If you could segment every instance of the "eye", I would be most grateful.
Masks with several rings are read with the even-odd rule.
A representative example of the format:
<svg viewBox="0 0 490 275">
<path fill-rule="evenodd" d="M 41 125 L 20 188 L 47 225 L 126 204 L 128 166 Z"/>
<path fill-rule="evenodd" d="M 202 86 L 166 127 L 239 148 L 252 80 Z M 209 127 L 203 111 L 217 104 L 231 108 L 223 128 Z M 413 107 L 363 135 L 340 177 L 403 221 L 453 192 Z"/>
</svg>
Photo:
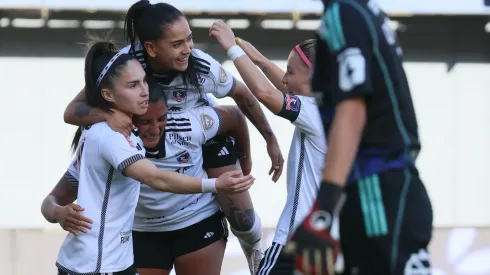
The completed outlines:
<svg viewBox="0 0 490 275">
<path fill-rule="evenodd" d="M 179 48 L 182 43 L 183 42 L 176 42 L 178 43 L 174 43 L 173 46 L 175 48 Z"/>
<path fill-rule="evenodd" d="M 160 122 L 163 122 L 167 120 L 167 115 L 165 115 L 161 117 L 157 120 Z"/>
<path fill-rule="evenodd" d="M 131 87 L 129 88 L 134 88 L 139 84 L 137 82 L 133 82 L 132 83 L 131 82 L 129 86 Z"/>
<path fill-rule="evenodd" d="M 192 35 L 188 37 L 188 41 L 192 41 L 193 37 Z"/>
<path fill-rule="evenodd" d="M 144 125 L 148 125 L 149 123 L 149 121 L 147 120 L 142 120 L 144 121 L 139 121 L 139 124 Z"/>
</svg>

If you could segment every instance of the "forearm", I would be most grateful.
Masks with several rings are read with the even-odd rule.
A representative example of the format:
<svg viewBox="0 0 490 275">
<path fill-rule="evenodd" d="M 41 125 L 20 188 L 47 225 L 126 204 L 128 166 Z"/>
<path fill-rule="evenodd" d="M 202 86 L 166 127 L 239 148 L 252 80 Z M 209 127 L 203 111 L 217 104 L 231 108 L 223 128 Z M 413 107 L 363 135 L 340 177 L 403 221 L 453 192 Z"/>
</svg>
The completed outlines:
<svg viewBox="0 0 490 275">
<path fill-rule="evenodd" d="M 278 92 L 270 83 L 260 72 L 248 56 L 244 55 L 239 57 L 234 60 L 234 64 L 243 80 L 252 93 L 258 100 L 264 104 L 266 104 L 271 93 Z"/>
<path fill-rule="evenodd" d="M 104 121 L 106 121 L 106 118 L 109 113 L 98 108 L 91 107 L 87 102 L 72 102 L 68 107 L 65 112 L 64 118 L 66 123 L 78 126 L 83 126 L 90 125 Z"/>
<path fill-rule="evenodd" d="M 57 223 L 56 218 L 55 220 L 56 215 L 56 211 L 58 211 L 62 206 L 57 202 L 56 197 L 52 195 L 48 195 L 44 200 L 41 207 L 41 212 L 44 217 L 48 222 L 53 223 Z"/>
<path fill-rule="evenodd" d="M 240 110 L 236 109 L 234 113 L 235 121 L 235 127 L 232 128 L 229 133 L 235 140 L 235 145 L 238 150 L 243 156 L 247 158 L 251 158 L 251 154 L 250 137 L 247 122 L 245 118 L 241 112 L 240 114 Z"/>
<path fill-rule="evenodd" d="M 252 93 L 244 86 L 246 85 L 241 84 L 242 87 L 236 89 L 232 96 L 235 101 L 243 114 L 246 116 L 257 129 L 267 142 L 273 141 L 275 138 L 274 134 L 262 109 L 259 103 Z M 263 76 L 260 77 L 263 78 Z"/>
<path fill-rule="evenodd" d="M 330 129 L 330 133 L 328 137 L 328 152 L 325 159 L 325 164 L 323 172 L 323 180 L 344 186 L 351 171 L 353 163 L 356 157 L 359 145 L 366 120 L 366 116 L 365 109 L 355 111 L 338 108 Z"/>
<path fill-rule="evenodd" d="M 87 102 L 84 89 L 69 103 L 64 113 L 64 119 L 65 123 L 66 123 L 78 126 L 84 126 L 94 124 L 100 122 L 105 121 L 108 113 L 98 108 L 94 108 L 90 105 Z"/>
<path fill-rule="evenodd" d="M 175 172 L 168 171 L 158 170 L 153 177 L 149 179 L 147 184 L 153 188 L 164 192 L 168 192 L 178 194 L 186 194 L 203 193 L 201 179 L 196 178 Z"/>
<path fill-rule="evenodd" d="M 266 77 L 270 80 L 275 87 L 277 89 L 284 92 L 284 88 L 285 86 L 282 82 L 282 78 L 284 77 L 285 73 L 282 69 L 279 68 L 276 64 L 264 57 L 254 63 L 262 70 L 262 71 Z"/>
</svg>

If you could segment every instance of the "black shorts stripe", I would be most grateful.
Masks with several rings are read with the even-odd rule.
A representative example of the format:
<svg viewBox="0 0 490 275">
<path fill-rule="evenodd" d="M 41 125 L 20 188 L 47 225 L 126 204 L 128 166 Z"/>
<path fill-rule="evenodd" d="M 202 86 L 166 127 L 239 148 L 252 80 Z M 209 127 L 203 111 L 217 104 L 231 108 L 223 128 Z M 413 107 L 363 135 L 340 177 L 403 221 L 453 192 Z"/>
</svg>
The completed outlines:
<svg viewBox="0 0 490 275">
<path fill-rule="evenodd" d="M 304 164 L 305 146 L 305 133 L 301 133 L 301 137 L 300 156 L 297 168 L 296 188 L 295 191 L 292 213 L 289 228 L 289 233 L 287 234 L 291 234 L 295 221 L 298 204 L 299 200 L 302 181 L 302 176 Z"/>
</svg>

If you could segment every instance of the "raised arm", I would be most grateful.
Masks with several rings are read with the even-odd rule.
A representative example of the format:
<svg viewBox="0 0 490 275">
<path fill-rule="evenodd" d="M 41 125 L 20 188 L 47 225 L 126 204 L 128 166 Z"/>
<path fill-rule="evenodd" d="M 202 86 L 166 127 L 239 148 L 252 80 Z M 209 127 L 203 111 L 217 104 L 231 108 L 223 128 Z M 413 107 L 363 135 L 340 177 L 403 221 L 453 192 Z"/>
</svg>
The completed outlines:
<svg viewBox="0 0 490 275">
<path fill-rule="evenodd" d="M 274 63 L 268 59 L 250 43 L 240 38 L 236 38 L 237 43 L 244 51 L 253 63 L 261 69 L 264 74 L 272 83 L 279 91 L 285 92 L 285 86 L 282 82 L 282 79 L 286 73 Z"/>
<path fill-rule="evenodd" d="M 82 89 L 77 95 L 69 104 L 65 110 L 64 115 L 64 121 L 69 124 L 79 126 L 91 125 L 103 121 L 107 121 L 110 126 L 113 130 L 121 133 L 127 136 L 129 136 L 134 127 L 130 118 L 126 115 L 114 109 L 110 112 L 107 112 L 100 109 L 92 107 L 87 101 L 85 94 L 85 89 Z"/>
<path fill-rule="evenodd" d="M 284 96 L 282 92 L 273 87 L 258 69 L 247 55 L 243 55 L 233 58 L 234 64 L 241 76 L 256 98 L 268 108 L 273 114 L 278 114 L 282 109 L 284 101 Z M 212 36 L 220 43 L 224 50 L 228 52 L 233 46 L 236 46 L 235 37 L 230 27 L 221 21 L 216 21 L 210 31 Z"/>
</svg>

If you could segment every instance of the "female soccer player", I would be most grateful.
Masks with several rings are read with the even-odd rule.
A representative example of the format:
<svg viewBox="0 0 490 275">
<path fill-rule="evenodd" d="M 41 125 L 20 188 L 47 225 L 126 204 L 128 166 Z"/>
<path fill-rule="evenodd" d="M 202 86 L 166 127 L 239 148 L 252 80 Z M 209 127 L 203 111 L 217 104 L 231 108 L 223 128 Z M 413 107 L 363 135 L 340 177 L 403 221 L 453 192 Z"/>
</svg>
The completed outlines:
<svg viewBox="0 0 490 275">
<path fill-rule="evenodd" d="M 140 275 L 151 274 L 168 274 L 174 265 L 178 274 L 219 274 L 224 253 L 227 230 L 226 224 L 222 219 L 223 215 L 214 195 L 206 194 L 182 195 L 160 192 L 141 184 L 140 194 L 133 227 L 133 241 L 135 260 L 134 264 Z M 180 172 L 191 176 L 206 178 L 206 173 L 202 167 L 202 145 L 209 139 L 220 132 L 230 132 L 238 144 L 248 144 L 248 131 L 243 131 L 244 117 L 238 108 L 230 106 L 208 107 L 197 107 L 180 114 L 167 113 L 166 99 L 158 84 L 151 77 L 147 81 L 150 90 L 148 112 L 133 119 L 146 150 L 146 156 L 160 169 Z M 79 213 L 82 209 L 78 205 L 70 204 L 76 199 L 77 189 L 76 179 L 69 183 L 66 179 L 74 179 L 69 174 L 67 178 L 63 178 L 43 202 L 42 211 L 48 221 L 54 222 L 58 221 L 64 229 L 75 234 L 89 230 L 91 220 Z M 174 136 L 191 128 L 200 129 L 200 132 L 194 130 L 190 139 Z M 166 128 L 167 119 L 171 125 Z"/>
<path fill-rule="evenodd" d="M 79 182 L 77 199 L 79 203 L 87 207 L 84 214 L 93 220 L 93 228 L 85 234 L 77 236 L 69 234 L 61 246 L 56 264 L 60 274 L 99 274 L 103 273 L 126 274 L 136 274 L 133 266 L 133 251 L 131 233 L 136 205 L 139 197 L 140 183 L 144 183 L 157 190 L 176 193 L 210 193 L 218 190 L 240 192 L 248 189 L 254 179 L 250 176 L 235 178 L 241 173 L 237 171 L 225 174 L 216 180 L 212 179 L 199 179 L 173 172 L 158 170 L 156 166 L 145 158 L 145 150 L 140 139 L 133 134 L 127 138 L 111 129 L 104 121 L 86 127 L 75 136 L 76 155 L 69 168 L 67 176 L 70 180 Z M 85 85 L 87 100 L 91 105 L 106 110 L 113 108 L 129 116 L 145 114 L 148 107 L 148 87 L 145 80 L 145 72 L 139 63 L 131 55 L 118 52 L 113 44 L 108 42 L 97 42 L 89 49 L 85 62 Z"/>
<path fill-rule="evenodd" d="M 433 218 L 431 202 L 415 165 L 415 161 L 421 148 L 416 117 L 408 83 L 403 66 L 403 56 L 395 34 L 389 26 L 389 19 L 374 1 L 356 0 L 323 0 L 325 11 L 317 34 L 318 44 L 312 87 L 319 100 L 325 130 L 328 134 L 329 153 L 326 158 L 322 181 L 317 198 L 310 212 L 294 234 L 288 246 L 299 255 L 297 267 L 302 273 L 333 274 L 332 266 L 340 248 L 339 232 L 345 265 L 345 274 L 431 274 L 431 269 L 427 247 L 431 239 Z M 316 259 L 313 254 L 321 255 Z"/>
<path fill-rule="evenodd" d="M 255 96 L 273 113 L 290 121 L 295 126 L 295 130 L 288 157 L 287 178 L 287 187 L 288 193 L 286 205 L 279 220 L 272 246 L 267 250 L 259 268 L 258 275 L 277 274 L 292 274 L 294 269 L 294 258 L 286 256 L 281 253 L 290 233 L 297 227 L 309 212 L 314 202 L 321 178 L 321 170 L 327 149 L 322 122 L 317 105 L 310 88 L 310 77 L 312 73 L 312 59 L 316 44 L 316 40 L 307 40 L 294 47 L 288 58 L 287 72 L 283 71 L 264 56 L 249 43 L 240 39 L 236 39 L 231 28 L 222 21 L 217 21 L 211 28 L 209 33 L 212 38 L 216 39 L 231 58 L 240 74 Z M 256 67 L 254 63 L 259 66 L 276 88 L 272 87 L 267 80 Z"/>
<path fill-rule="evenodd" d="M 276 139 L 256 99 L 244 84 L 235 80 L 231 74 L 223 69 L 215 59 L 201 51 L 193 48 L 192 33 L 184 16 L 177 8 L 165 3 L 151 4 L 147 1 L 138 1 L 128 11 L 126 18 L 126 35 L 132 44 L 123 50 L 137 57 L 148 73 L 156 77 L 169 97 L 169 112 L 177 113 L 193 107 L 207 104 L 207 94 L 213 94 L 219 98 L 229 96 L 235 100 L 242 111 L 257 128 L 267 142 L 267 149 L 272 162 L 273 181 L 277 181 L 282 171 L 283 159 Z M 261 253 L 260 240 L 262 233 L 260 221 L 254 210 L 249 192 L 232 196 L 219 194 L 218 199 L 230 223 L 232 231 L 239 239 L 252 271 L 257 269 Z M 87 125 L 106 120 L 112 125 L 115 130 L 130 133 L 132 129 L 131 122 L 116 117 L 117 112 L 112 115 L 86 104 L 86 97 L 82 91 L 70 104 L 65 112 L 65 122 L 76 125 Z M 220 136 L 207 143 L 203 148 L 204 166 L 211 177 L 238 168 L 236 153 L 232 142 L 228 136 Z M 251 170 L 251 155 L 241 159 L 242 168 L 247 172 Z"/>
</svg>

